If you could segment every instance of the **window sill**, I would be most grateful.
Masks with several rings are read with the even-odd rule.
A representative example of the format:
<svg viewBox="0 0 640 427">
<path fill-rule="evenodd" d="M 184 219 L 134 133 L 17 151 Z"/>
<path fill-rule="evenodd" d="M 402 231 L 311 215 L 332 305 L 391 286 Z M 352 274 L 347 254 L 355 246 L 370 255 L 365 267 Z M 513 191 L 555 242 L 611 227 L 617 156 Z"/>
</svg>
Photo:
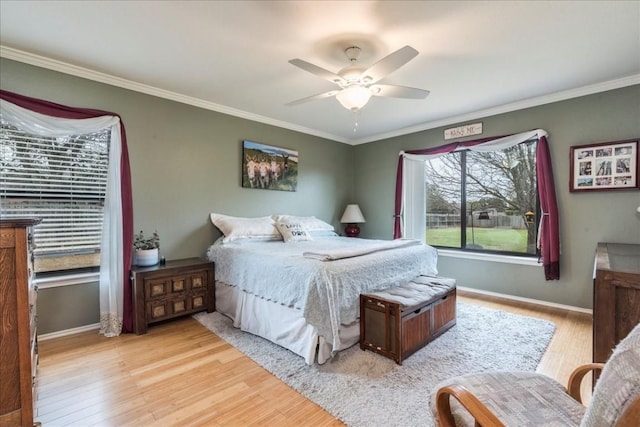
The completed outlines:
<svg viewBox="0 0 640 427">
<path fill-rule="evenodd" d="M 34 283 L 38 285 L 38 289 L 45 289 L 73 285 L 85 284 L 99 281 L 99 272 L 92 272 L 90 273 L 80 273 L 35 279 Z"/>
<path fill-rule="evenodd" d="M 464 251 L 459 251 L 448 249 L 438 249 L 438 256 L 457 258 L 470 259 L 483 261 L 507 263 L 534 266 L 542 266 L 535 257 L 526 257 L 506 255 L 501 255 L 482 253 L 476 253 Z"/>
</svg>

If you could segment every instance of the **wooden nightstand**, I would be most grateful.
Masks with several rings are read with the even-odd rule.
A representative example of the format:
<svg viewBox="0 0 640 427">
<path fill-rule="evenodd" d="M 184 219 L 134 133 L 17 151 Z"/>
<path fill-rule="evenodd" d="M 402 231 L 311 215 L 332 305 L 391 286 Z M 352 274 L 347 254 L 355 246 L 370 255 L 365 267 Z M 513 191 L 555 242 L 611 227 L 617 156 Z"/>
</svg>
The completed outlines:
<svg viewBox="0 0 640 427">
<path fill-rule="evenodd" d="M 215 311 L 215 287 L 214 264 L 206 259 L 196 258 L 167 261 L 164 265 L 160 264 L 146 267 L 134 266 L 131 271 L 132 290 L 133 294 L 134 330 L 135 334 L 145 334 L 149 324 L 205 310 L 209 312 Z"/>
</svg>

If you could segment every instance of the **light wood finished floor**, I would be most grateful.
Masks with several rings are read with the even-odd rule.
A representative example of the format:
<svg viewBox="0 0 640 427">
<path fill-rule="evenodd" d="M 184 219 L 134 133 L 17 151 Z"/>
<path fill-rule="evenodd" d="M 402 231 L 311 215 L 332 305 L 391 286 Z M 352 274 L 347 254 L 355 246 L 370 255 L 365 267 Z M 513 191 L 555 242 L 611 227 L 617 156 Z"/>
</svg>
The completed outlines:
<svg viewBox="0 0 640 427">
<path fill-rule="evenodd" d="M 78 425 L 121 426 L 185 426 L 189 425 L 230 426 L 342 426 L 341 422 L 273 376 L 188 316 L 182 319 L 151 327 L 146 335 L 139 336 L 126 334 L 116 338 L 104 338 L 93 331 L 41 342 L 39 373 L 37 385 L 37 418 L 45 427 Z M 539 367 L 539 371 L 565 383 L 572 369 L 579 364 L 589 362 L 591 357 L 591 316 L 563 310 L 459 293 L 459 300 L 553 321 L 557 327 L 554 337 Z M 589 392 L 588 384 L 582 390 Z"/>
</svg>

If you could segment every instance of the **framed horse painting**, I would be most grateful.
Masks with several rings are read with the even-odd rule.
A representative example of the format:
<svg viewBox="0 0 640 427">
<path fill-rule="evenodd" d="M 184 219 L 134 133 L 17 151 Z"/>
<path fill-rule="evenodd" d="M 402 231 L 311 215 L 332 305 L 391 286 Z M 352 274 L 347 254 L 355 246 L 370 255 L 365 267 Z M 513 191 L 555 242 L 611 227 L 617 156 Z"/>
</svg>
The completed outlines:
<svg viewBox="0 0 640 427">
<path fill-rule="evenodd" d="M 289 149 L 267 145 L 251 141 L 243 140 L 242 171 L 242 187 L 255 189 L 289 191 L 297 191 L 297 186 L 298 169 L 299 157 L 298 152 Z"/>
</svg>

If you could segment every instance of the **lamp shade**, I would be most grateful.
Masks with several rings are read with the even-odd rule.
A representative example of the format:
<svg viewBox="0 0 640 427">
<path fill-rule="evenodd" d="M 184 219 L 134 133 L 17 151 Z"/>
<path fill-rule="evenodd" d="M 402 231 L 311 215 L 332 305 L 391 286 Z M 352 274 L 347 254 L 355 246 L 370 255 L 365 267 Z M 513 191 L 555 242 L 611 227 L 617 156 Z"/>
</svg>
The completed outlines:
<svg viewBox="0 0 640 427">
<path fill-rule="evenodd" d="M 336 97 L 343 107 L 352 111 L 357 111 L 366 105 L 372 95 L 371 91 L 364 87 L 356 85 L 351 85 L 337 93 Z"/>
<path fill-rule="evenodd" d="M 346 208 L 342 217 L 340 221 L 342 223 L 362 223 L 366 222 L 362 213 L 358 205 L 356 204 L 349 204 Z"/>
</svg>

